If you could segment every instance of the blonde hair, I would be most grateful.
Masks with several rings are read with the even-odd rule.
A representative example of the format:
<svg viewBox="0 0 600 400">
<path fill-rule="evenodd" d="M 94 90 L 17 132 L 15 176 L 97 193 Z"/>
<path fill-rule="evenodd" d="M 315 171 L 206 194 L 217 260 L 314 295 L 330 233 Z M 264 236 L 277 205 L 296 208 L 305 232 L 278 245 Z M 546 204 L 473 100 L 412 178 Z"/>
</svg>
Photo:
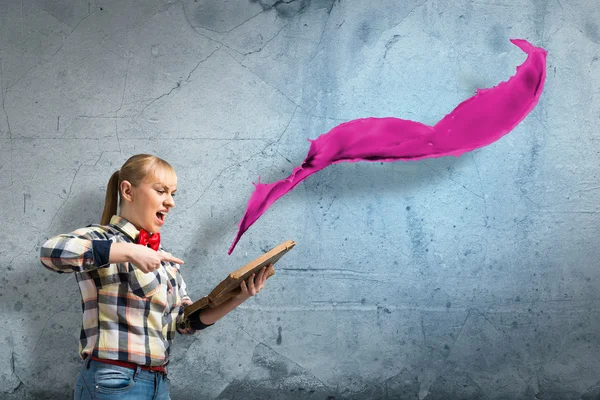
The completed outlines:
<svg viewBox="0 0 600 400">
<path fill-rule="evenodd" d="M 121 182 L 125 180 L 130 182 L 134 187 L 148 180 L 157 174 L 158 170 L 171 174 L 175 174 L 173 167 L 166 161 L 153 155 L 147 154 L 138 154 L 129 158 L 123 165 L 120 170 L 115 171 L 110 178 L 107 187 L 105 200 L 105 204 L 100 223 L 106 226 L 110 221 L 111 217 L 117 213 L 117 206 L 119 202 Z"/>
</svg>

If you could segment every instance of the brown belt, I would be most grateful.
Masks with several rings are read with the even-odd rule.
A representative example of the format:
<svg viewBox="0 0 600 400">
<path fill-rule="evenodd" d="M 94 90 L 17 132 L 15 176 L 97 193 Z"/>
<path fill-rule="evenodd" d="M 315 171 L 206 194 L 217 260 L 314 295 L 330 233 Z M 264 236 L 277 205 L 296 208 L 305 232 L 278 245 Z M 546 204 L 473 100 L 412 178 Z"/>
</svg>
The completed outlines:
<svg viewBox="0 0 600 400">
<path fill-rule="evenodd" d="M 139 366 L 141 370 L 145 370 L 153 372 L 160 372 L 166 375 L 167 373 L 166 369 L 164 365 L 158 366 L 150 366 L 140 365 L 133 363 L 123 361 L 108 359 L 103 359 L 91 356 L 91 360 L 107 364 L 133 369 L 135 370 Z"/>
</svg>

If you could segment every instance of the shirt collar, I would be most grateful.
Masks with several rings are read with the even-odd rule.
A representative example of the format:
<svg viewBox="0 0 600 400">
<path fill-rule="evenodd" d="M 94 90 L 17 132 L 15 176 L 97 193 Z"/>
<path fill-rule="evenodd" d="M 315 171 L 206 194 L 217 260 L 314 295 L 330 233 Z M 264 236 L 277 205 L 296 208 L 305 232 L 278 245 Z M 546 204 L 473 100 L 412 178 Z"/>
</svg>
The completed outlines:
<svg viewBox="0 0 600 400">
<path fill-rule="evenodd" d="M 122 217 L 114 214 L 111 218 L 110 223 L 132 239 L 134 241 L 136 241 L 139 234 L 139 230 L 129 221 Z"/>
</svg>

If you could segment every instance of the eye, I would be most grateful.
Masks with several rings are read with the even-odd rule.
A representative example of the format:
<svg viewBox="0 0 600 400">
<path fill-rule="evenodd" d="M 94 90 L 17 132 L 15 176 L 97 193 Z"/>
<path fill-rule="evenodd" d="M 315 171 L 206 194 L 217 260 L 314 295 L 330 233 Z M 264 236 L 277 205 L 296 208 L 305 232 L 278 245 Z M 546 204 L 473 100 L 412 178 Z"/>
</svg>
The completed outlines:
<svg viewBox="0 0 600 400">
<path fill-rule="evenodd" d="M 156 190 L 159 194 L 163 194 L 166 192 L 163 190 Z"/>
</svg>

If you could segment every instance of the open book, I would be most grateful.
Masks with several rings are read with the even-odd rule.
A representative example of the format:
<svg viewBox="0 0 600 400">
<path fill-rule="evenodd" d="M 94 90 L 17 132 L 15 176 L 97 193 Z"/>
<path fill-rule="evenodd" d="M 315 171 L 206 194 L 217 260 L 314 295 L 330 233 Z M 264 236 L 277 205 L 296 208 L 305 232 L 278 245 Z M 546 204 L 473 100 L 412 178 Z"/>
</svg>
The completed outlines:
<svg viewBox="0 0 600 400">
<path fill-rule="evenodd" d="M 261 256 L 255 259 L 239 269 L 231 273 L 212 290 L 208 296 L 203 297 L 189 306 L 185 307 L 184 312 L 185 318 L 200 310 L 208 307 L 212 308 L 221 304 L 240 293 L 240 284 L 254 273 L 258 273 L 262 267 L 268 266 L 270 264 L 274 264 L 297 244 L 293 241 L 289 240 L 277 246 Z M 274 269 L 271 274 L 266 277 L 268 278 L 274 274 Z"/>
</svg>

